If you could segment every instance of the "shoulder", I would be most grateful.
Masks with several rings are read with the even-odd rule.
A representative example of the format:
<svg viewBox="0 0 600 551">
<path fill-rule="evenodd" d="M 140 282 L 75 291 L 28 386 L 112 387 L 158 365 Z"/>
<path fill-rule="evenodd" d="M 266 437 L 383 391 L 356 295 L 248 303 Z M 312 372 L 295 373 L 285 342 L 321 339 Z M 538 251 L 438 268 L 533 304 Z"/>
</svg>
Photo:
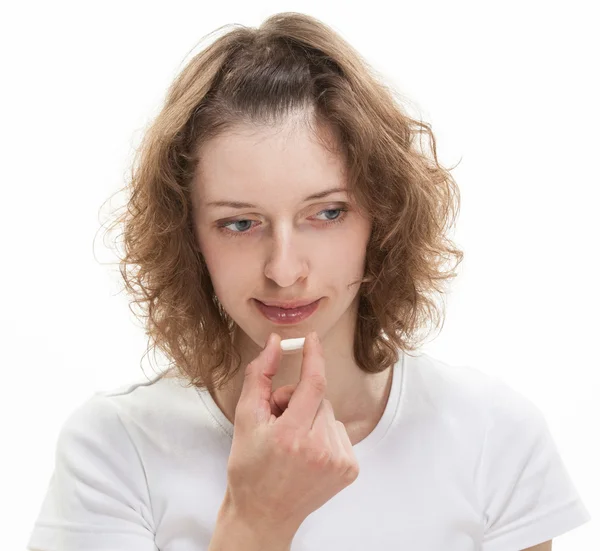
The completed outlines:
<svg viewBox="0 0 600 551">
<path fill-rule="evenodd" d="M 182 377 L 164 377 L 160 375 L 149 380 L 145 378 L 110 390 L 97 392 L 73 412 L 63 426 L 62 442 L 72 448 L 74 436 L 78 442 L 102 447 L 104 442 L 120 444 L 119 449 L 130 455 L 134 451 L 143 460 L 150 454 L 188 454 L 199 440 L 199 436 L 214 432 L 215 425 L 203 400 L 201 391 Z"/>
<path fill-rule="evenodd" d="M 70 413 L 60 428 L 57 441 L 57 451 L 58 459 L 63 458 L 66 462 L 71 457 L 87 457 L 91 458 L 96 454 L 104 455 L 111 449 L 126 449 L 131 446 L 128 432 L 124 425 L 118 409 L 110 398 L 101 394 L 94 394 Z"/>
<path fill-rule="evenodd" d="M 415 396 L 422 402 L 426 402 L 437 408 L 442 408 L 447 412 L 456 411 L 476 415 L 488 422 L 494 417 L 502 417 L 518 419 L 524 414 L 537 417 L 541 414 L 539 408 L 528 398 L 497 376 L 487 372 L 483 368 L 464 364 L 451 364 L 427 354 L 407 358 L 405 373 L 407 394 Z"/>
<path fill-rule="evenodd" d="M 162 425 L 165 420 L 173 421 L 170 416 L 179 415 L 190 409 L 198 409 L 198 395 L 197 390 L 185 380 L 166 372 L 150 378 L 142 378 L 113 389 L 97 392 L 92 400 L 95 404 L 88 404 L 88 408 L 92 409 L 97 408 L 112 409 L 126 425 L 133 421 L 136 425 L 144 424 L 151 425 Z"/>
<path fill-rule="evenodd" d="M 83 402 L 73 409 L 61 426 L 57 443 L 59 452 L 67 447 L 77 446 L 84 447 L 90 450 L 94 447 L 100 447 L 105 443 L 117 444 L 131 440 L 129 428 L 132 420 L 138 417 L 137 411 L 143 417 L 153 401 L 156 406 L 156 400 L 160 392 L 153 386 L 159 379 L 158 377 L 150 381 L 134 381 L 109 390 L 97 391 Z M 143 389 L 153 389 L 145 394 Z"/>
<path fill-rule="evenodd" d="M 479 453 L 492 453 L 512 443 L 516 446 L 533 441 L 547 432 L 544 415 L 534 402 L 500 378 L 479 368 L 467 365 L 454 365 L 425 354 L 407 359 L 405 368 L 402 401 L 403 414 L 415 422 L 435 422 L 433 426 L 440 427 L 447 436 L 453 435 L 457 442 L 478 448 Z"/>
</svg>

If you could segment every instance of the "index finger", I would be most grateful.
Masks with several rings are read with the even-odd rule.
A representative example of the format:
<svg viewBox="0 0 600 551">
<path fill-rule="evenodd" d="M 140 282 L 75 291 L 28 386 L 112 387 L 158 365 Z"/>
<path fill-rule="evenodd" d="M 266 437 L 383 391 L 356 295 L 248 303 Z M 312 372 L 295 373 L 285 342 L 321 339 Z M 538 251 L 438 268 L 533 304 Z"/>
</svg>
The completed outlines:
<svg viewBox="0 0 600 551">
<path fill-rule="evenodd" d="M 318 410 L 326 392 L 325 361 L 317 334 L 313 332 L 308 335 L 304 345 L 300 381 L 290 400 L 288 407 L 277 421 L 283 423 L 307 431 L 311 429 Z"/>
</svg>

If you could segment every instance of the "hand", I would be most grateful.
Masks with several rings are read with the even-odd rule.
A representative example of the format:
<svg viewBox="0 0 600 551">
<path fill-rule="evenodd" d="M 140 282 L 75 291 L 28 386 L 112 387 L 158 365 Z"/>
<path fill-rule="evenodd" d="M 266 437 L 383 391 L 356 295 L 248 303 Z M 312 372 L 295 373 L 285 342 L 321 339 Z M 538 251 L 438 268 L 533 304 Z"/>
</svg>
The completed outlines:
<svg viewBox="0 0 600 551">
<path fill-rule="evenodd" d="M 296 385 L 289 385 L 272 392 L 272 378 L 277 372 L 281 360 L 280 337 L 276 334 L 271 335 L 264 350 L 246 367 L 244 384 L 235 412 L 233 441 L 227 469 L 228 483 L 223 506 L 248 521 L 284 533 L 294 534 L 306 517 L 356 480 L 359 473 L 359 466 L 343 423 L 335 419 L 330 401 L 324 398 L 327 390 L 323 352 L 315 332 L 307 336 L 304 344 L 300 382 Z"/>
</svg>

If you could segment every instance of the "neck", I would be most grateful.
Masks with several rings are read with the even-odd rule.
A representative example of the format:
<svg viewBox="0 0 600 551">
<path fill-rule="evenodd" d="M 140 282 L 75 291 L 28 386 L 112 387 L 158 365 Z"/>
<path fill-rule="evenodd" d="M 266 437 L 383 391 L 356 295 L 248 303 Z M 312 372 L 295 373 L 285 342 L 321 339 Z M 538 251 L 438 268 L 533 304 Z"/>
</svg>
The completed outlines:
<svg viewBox="0 0 600 551">
<path fill-rule="evenodd" d="M 366 373 L 355 363 L 352 348 L 354 326 L 350 323 L 346 331 L 338 330 L 327 335 L 322 340 L 325 362 L 325 370 L 327 382 L 326 398 L 331 402 L 336 420 L 341 421 L 349 431 L 368 434 L 380 419 L 387 403 L 391 386 L 392 367 L 376 374 Z M 241 330 L 236 330 L 233 341 L 240 353 L 243 366 L 225 388 L 216 391 L 215 400 L 228 419 L 233 423 L 235 408 L 239 399 L 244 381 L 244 368 L 260 353 L 261 348 Z M 273 391 L 283 386 L 298 383 L 301 376 L 302 352 L 283 355 L 277 372 L 273 378 Z"/>
</svg>

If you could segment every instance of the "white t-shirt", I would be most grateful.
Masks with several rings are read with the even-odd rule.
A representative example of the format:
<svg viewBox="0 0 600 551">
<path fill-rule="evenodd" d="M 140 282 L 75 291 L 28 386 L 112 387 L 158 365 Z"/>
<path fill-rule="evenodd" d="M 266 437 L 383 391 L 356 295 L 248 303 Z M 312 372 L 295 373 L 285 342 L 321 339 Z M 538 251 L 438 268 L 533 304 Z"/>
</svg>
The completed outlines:
<svg viewBox="0 0 600 551">
<path fill-rule="evenodd" d="M 542 413 L 532 402 L 500 380 L 469 366 L 452 366 L 424 354 L 413 357 L 402 353 L 393 373 L 390 396 L 382 417 L 372 433 L 353 447 L 360 466 L 359 478 L 310 515 L 302 524 L 293 541 L 291 551 L 376 551 L 449 551 L 517 551 L 550 540 L 591 520 L 563 463 Z M 187 386 L 182 379 L 158 377 L 108 392 L 98 392 L 76 409 L 64 423 L 57 441 L 54 472 L 27 547 L 47 551 L 207 551 L 226 486 L 226 469 L 234 429 L 207 391 Z"/>
</svg>

